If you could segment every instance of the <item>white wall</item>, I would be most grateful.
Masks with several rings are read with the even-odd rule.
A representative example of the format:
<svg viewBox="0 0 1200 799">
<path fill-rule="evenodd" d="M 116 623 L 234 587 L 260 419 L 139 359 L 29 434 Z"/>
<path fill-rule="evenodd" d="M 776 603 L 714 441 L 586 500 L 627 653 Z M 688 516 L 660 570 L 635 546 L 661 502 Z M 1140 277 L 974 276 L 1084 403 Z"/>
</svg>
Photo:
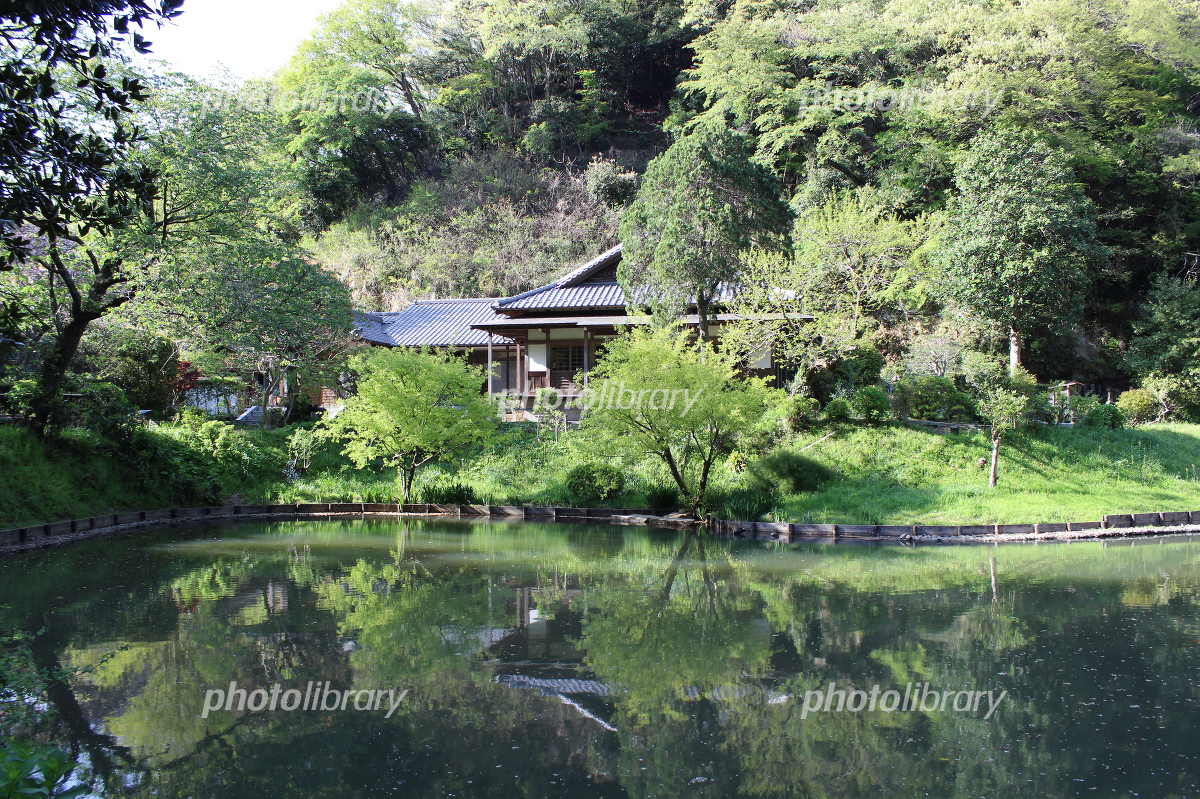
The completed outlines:
<svg viewBox="0 0 1200 799">
<path fill-rule="evenodd" d="M 532 372 L 547 371 L 547 348 L 545 342 L 539 344 L 530 342 L 528 346 L 528 370 Z"/>
<path fill-rule="evenodd" d="M 772 363 L 770 349 L 765 349 L 751 353 L 750 360 L 750 369 L 768 369 L 772 368 Z"/>
</svg>

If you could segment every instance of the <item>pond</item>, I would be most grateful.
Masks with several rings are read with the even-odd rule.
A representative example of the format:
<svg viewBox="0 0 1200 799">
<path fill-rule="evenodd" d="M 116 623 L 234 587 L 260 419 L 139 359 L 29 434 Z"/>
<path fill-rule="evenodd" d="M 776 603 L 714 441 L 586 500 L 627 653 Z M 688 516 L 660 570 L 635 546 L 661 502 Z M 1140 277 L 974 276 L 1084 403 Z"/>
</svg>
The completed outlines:
<svg viewBox="0 0 1200 799">
<path fill-rule="evenodd" d="M 1200 796 L 1200 739 L 1196 726 L 1200 677 L 1200 541 L 1188 538 L 1000 547 L 930 547 L 738 544 L 641 529 L 587 526 L 387 520 L 244 523 L 138 533 L 0 562 L 0 631 L 10 636 L 4 668 L 56 674 L 45 705 L 7 706 L 3 721 L 72 752 L 96 795 L 175 797 L 810 797 L 995 797 L 1019 790 L 1027 796 Z"/>
</svg>

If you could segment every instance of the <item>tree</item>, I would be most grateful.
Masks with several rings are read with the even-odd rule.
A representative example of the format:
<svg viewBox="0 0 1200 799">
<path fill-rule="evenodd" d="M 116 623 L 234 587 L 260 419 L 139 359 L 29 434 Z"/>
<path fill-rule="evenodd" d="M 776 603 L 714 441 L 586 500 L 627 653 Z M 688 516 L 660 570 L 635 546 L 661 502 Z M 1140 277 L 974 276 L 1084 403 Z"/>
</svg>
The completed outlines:
<svg viewBox="0 0 1200 799">
<path fill-rule="evenodd" d="M 235 374 L 256 388 L 263 409 L 286 378 L 293 387 L 299 377 L 312 382 L 337 370 L 350 343 L 351 310 L 348 290 L 336 278 L 313 263 L 295 243 L 298 221 L 289 211 L 288 197 L 295 188 L 294 173 L 279 159 L 284 133 L 271 114 L 236 101 L 224 90 L 184 80 L 164 87 L 153 109 L 149 154 L 161 176 L 154 206 L 154 237 L 160 251 L 151 279 L 143 281 L 137 303 L 126 310 L 129 319 L 143 327 L 170 331 L 189 355 L 204 363 L 208 373 Z"/>
<path fill-rule="evenodd" d="M 468 364 L 464 358 L 445 352 L 425 352 L 406 349 L 381 349 L 351 358 L 351 366 L 359 375 L 356 395 L 349 399 L 341 413 L 327 423 L 328 436 L 344 442 L 344 452 L 360 469 L 378 461 L 397 470 L 401 481 L 403 502 L 409 502 L 416 473 L 424 466 L 463 448 L 488 442 L 497 427 L 496 409 L 480 390 L 485 378 L 483 370 Z"/>
<path fill-rule="evenodd" d="M 1141 377 L 1156 373 L 1171 375 L 1192 375 L 1200 377 L 1200 283 L 1161 274 L 1154 282 L 1143 309 L 1143 316 L 1135 325 L 1128 356 L 1129 363 Z"/>
<path fill-rule="evenodd" d="M 659 329 L 639 328 L 608 343 L 605 355 L 590 375 L 589 391 L 583 402 L 586 412 L 583 424 L 599 448 L 630 457 L 655 457 L 663 462 L 692 513 L 699 514 L 705 507 L 713 466 L 719 458 L 730 453 L 768 409 L 771 393 L 762 379 L 739 376 L 732 355 L 716 351 L 708 341 L 693 341 L 688 333 L 672 326 Z"/>
<path fill-rule="evenodd" d="M 1004 329 L 1009 335 L 1011 373 L 1021 365 L 1022 336 L 1037 328 L 1062 329 L 1078 319 L 1092 278 L 1090 267 L 1103 252 L 1096 242 L 1095 209 L 1081 188 L 1064 154 L 1028 131 L 1013 130 L 978 137 L 955 171 L 955 192 L 948 209 L 949 216 L 940 247 L 935 255 L 945 274 L 945 296 Z"/>
<path fill-rule="evenodd" d="M 187 303 L 174 305 L 181 336 L 206 373 L 235 373 L 256 389 L 264 427 L 272 426 L 268 410 L 271 397 L 287 382 L 290 412 L 301 385 L 333 384 L 344 362 L 345 354 L 354 344 L 350 334 L 352 314 L 347 290 L 336 278 L 308 261 L 296 258 L 277 262 L 235 262 L 222 271 L 188 275 L 182 282 L 190 292 Z"/>
<path fill-rule="evenodd" d="M 110 75 L 111 60 L 128 38 L 137 52 L 149 53 L 149 43 L 135 29 L 177 16 L 183 0 L 86 0 L 67 4 L 17 3 L 0 8 L 0 185 L 0 273 L 30 261 L 36 254 L 54 253 L 60 241 L 70 241 L 91 231 L 110 231 L 123 226 L 152 190 L 154 173 L 129 159 L 140 142 L 140 132 L 129 118 L 137 103 L 146 98 L 145 86 L 137 77 Z M 95 285 L 77 292 L 66 267 L 43 259 L 71 297 L 64 306 L 76 319 L 66 326 L 61 352 L 52 352 L 46 363 L 44 395 L 61 382 L 61 374 L 94 309 L 103 314 L 109 267 L 98 265 Z M 0 287 L 0 339 L 18 340 L 28 308 L 8 287 Z M 43 396 L 36 426 L 43 430 L 52 403 Z"/>
<path fill-rule="evenodd" d="M 922 309 L 925 300 L 910 262 L 928 235 L 929 219 L 902 220 L 881 210 L 870 195 L 838 194 L 825 205 L 800 214 L 791 233 L 796 246 L 792 255 L 755 252 L 743 257 L 743 280 L 730 308 L 742 317 L 723 337 L 723 343 L 745 356 L 769 350 L 776 360 L 810 370 L 830 365 L 887 326 L 899 325 Z"/>
<path fill-rule="evenodd" d="M 391 0 L 353 0 L 326 16 L 313 36 L 301 46 L 277 81 L 291 138 L 286 150 L 301 163 L 301 187 L 307 204 L 303 211 L 307 228 L 321 232 L 365 203 L 395 204 L 403 199 L 412 182 L 429 166 L 429 151 L 435 142 L 432 131 L 423 119 L 427 93 L 419 76 L 423 41 L 433 33 L 434 11 L 428 6 Z"/>
<path fill-rule="evenodd" d="M 989 389 L 979 402 L 979 414 L 990 424 L 990 436 L 992 445 L 989 474 L 989 487 L 995 487 L 998 482 L 998 467 L 1001 444 L 1006 434 L 1022 425 L 1030 403 L 1028 396 L 1006 388 L 997 388 Z"/>
<path fill-rule="evenodd" d="M 698 129 L 680 139 L 650 163 L 636 197 L 621 219 L 620 233 L 624 250 L 619 272 L 622 285 L 635 303 L 645 305 L 661 316 L 679 315 L 695 305 L 702 335 L 708 337 L 712 304 L 720 299 L 723 291 L 738 285 L 740 256 L 748 250 L 779 251 L 786 249 L 791 212 L 780 198 L 781 190 L 768 170 L 751 161 L 752 145 L 745 135 L 727 130 Z"/>
<path fill-rule="evenodd" d="M 177 16 L 183 0 L 85 0 L 66 4 L 20 3 L 6 5 L 0 12 L 0 142 L 0 175 L 0 269 L 29 258 L 32 233 L 52 241 L 78 233 L 79 226 L 103 230 L 122 226 L 127 208 L 122 198 L 144 196 L 150 185 L 151 174 L 128 166 L 128 156 L 138 143 L 140 133 L 127 119 L 137 103 L 146 97 L 144 84 L 138 78 L 110 76 L 107 62 L 130 36 L 134 50 L 149 53 L 149 42 L 133 29 Z"/>
</svg>

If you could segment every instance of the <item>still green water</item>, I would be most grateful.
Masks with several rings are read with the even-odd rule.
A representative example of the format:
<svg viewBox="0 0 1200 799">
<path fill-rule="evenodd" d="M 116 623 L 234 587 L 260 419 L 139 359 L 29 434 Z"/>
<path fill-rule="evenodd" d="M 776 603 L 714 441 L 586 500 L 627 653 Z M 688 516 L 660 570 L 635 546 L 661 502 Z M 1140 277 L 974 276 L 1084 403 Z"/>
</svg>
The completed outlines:
<svg viewBox="0 0 1200 799">
<path fill-rule="evenodd" d="M 1196 726 L 1200 669 L 1200 540 L 1181 538 L 1102 544 L 932 548 L 745 544 L 602 526 L 387 521 L 221 525 L 115 538 L 0 562 L 0 632 L 29 636 L 9 654 L 68 677 L 49 697 L 50 723 L 32 731 L 71 750 L 96 776 L 91 790 L 102 796 L 209 797 L 917 797 L 1200 796 L 1200 736 Z M 404 697 L 389 719 L 386 710 L 203 710 L 208 695 L 232 683 L 243 689 L 392 691 Z M 837 689 L 1007 692 L 989 719 L 984 706 L 862 711 L 805 710 L 811 695 Z"/>
</svg>

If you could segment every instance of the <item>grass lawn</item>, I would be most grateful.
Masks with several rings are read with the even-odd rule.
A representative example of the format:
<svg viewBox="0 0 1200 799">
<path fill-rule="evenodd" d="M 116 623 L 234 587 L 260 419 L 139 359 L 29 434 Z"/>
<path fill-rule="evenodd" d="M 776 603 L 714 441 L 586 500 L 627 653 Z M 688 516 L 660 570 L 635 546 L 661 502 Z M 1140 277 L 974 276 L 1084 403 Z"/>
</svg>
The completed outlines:
<svg viewBox="0 0 1200 799">
<path fill-rule="evenodd" d="M 786 446 L 828 466 L 839 476 L 816 491 L 781 496 L 762 518 L 798 522 L 838 522 L 850 524 L 958 524 L 1096 520 L 1109 513 L 1200 509 L 1200 425 L 1170 424 L 1127 430 L 1039 428 L 1011 437 L 1002 450 L 999 488 L 989 490 L 985 465 L 990 445 L 984 433 L 944 434 L 898 425 L 825 429 L 796 437 Z M 176 464 L 142 464 L 135 471 L 117 464 L 105 449 L 74 433 L 55 445 L 44 446 L 24 430 L 0 427 L 0 526 L 82 517 L 108 511 L 200 503 L 173 494 L 159 475 Z M 448 479 L 471 487 L 480 499 L 491 504 L 577 504 L 564 484 L 565 475 L 574 464 L 598 457 L 579 434 L 567 435 L 562 442 L 538 442 L 516 432 L 489 453 L 473 455 L 419 477 L 418 492 L 428 479 Z M 253 473 L 228 472 L 243 461 L 237 457 L 217 463 L 222 485 L 221 501 L 260 502 L 333 501 L 400 501 L 394 472 L 353 469 L 336 451 L 325 451 L 299 480 L 289 483 L 282 477 L 286 431 L 246 431 L 244 440 L 268 456 Z M 628 479 L 625 494 L 608 503 L 615 506 L 646 507 L 649 489 L 667 478 L 652 460 L 623 467 Z M 716 478 L 718 490 L 745 489 L 746 475 L 723 463 Z M 752 513 L 730 507 L 718 516 L 749 520 Z"/>
<path fill-rule="evenodd" d="M 1043 428 L 1012 437 L 1001 450 L 1000 486 L 988 488 L 985 460 L 991 447 L 985 434 L 945 434 L 904 427 L 850 429 L 803 451 L 843 475 L 817 492 L 788 496 L 772 515 L 787 521 L 878 524 L 931 523 L 1007 523 L 1097 520 L 1106 513 L 1200 509 L 1200 425 L 1167 424 L 1135 429 L 1110 431 L 1085 428 Z M 824 433 L 815 433 L 794 443 L 797 449 L 820 439 Z"/>
</svg>

